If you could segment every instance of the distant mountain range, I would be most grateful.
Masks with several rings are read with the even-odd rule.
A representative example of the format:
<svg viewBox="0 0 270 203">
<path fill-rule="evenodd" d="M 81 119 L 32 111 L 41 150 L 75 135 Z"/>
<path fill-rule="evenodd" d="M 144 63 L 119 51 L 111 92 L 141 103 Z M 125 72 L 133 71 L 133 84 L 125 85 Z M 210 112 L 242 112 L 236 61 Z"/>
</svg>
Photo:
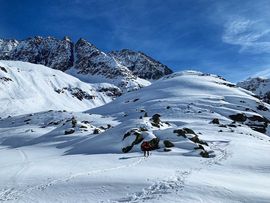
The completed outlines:
<svg viewBox="0 0 270 203">
<path fill-rule="evenodd" d="M 255 78 L 250 78 L 244 81 L 237 83 L 237 86 L 241 87 L 252 92 L 256 95 L 262 100 L 267 103 L 270 103 L 270 80 L 269 78 L 257 77 L 253 77 Z"/>
<path fill-rule="evenodd" d="M 130 91 L 151 84 L 146 80 L 155 80 L 173 72 L 171 69 L 141 52 L 138 52 L 125 49 L 120 51 L 113 51 L 108 53 L 104 53 L 92 44 L 81 38 L 75 44 L 70 38 L 65 37 L 61 40 L 51 37 L 43 37 L 37 36 L 20 41 L 15 39 L 8 40 L 0 39 L 0 60 L 16 60 L 38 64 L 42 64 L 51 68 L 63 71 L 75 76 L 86 82 L 107 82 L 118 86 L 124 91 Z"/>
</svg>

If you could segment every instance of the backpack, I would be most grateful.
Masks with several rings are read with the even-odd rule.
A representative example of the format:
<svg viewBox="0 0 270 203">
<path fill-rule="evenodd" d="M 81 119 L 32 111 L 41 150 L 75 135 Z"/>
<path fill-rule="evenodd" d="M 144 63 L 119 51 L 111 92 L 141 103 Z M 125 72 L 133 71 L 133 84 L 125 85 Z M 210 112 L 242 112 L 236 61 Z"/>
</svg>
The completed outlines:
<svg viewBox="0 0 270 203">
<path fill-rule="evenodd" d="M 144 151 L 150 151 L 151 149 L 151 144 L 150 146 L 149 142 L 144 141 L 141 145 L 141 150 Z"/>
</svg>

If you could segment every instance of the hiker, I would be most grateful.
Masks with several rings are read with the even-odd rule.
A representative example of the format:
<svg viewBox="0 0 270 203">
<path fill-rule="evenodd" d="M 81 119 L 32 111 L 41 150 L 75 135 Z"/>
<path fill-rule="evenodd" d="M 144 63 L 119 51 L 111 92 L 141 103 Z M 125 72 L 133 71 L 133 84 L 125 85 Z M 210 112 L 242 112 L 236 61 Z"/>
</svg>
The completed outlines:
<svg viewBox="0 0 270 203">
<path fill-rule="evenodd" d="M 144 153 L 144 157 L 148 157 L 149 155 L 149 151 L 151 150 L 151 146 L 149 142 L 145 141 L 141 144 L 141 149 Z"/>
</svg>

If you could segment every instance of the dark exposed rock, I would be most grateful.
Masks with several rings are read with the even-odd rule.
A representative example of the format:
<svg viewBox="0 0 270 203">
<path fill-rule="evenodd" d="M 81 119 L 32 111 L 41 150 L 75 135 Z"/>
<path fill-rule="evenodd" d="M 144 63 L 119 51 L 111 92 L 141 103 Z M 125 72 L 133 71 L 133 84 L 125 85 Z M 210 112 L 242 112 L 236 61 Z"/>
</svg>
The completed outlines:
<svg viewBox="0 0 270 203">
<path fill-rule="evenodd" d="M 230 118 L 235 121 L 240 122 L 245 122 L 247 120 L 247 116 L 243 113 L 239 113 L 234 115 L 229 115 Z"/>
<path fill-rule="evenodd" d="M 6 68 L 0 66 L 0 70 L 1 70 L 7 73 L 7 72 Z"/>
<path fill-rule="evenodd" d="M 188 128 L 183 128 L 184 132 L 185 130 L 187 134 L 192 134 L 196 135 L 196 134 L 192 129 Z"/>
<path fill-rule="evenodd" d="M 72 117 L 71 121 L 72 127 L 73 128 L 75 128 L 77 124 L 77 119 L 76 121 L 75 117 Z"/>
<path fill-rule="evenodd" d="M 67 87 L 65 87 L 61 89 L 55 89 L 55 92 L 59 93 L 57 94 L 68 92 L 79 100 L 80 100 L 80 101 L 84 99 L 89 100 L 95 99 L 95 96 L 93 95 L 91 95 L 84 91 L 79 88 L 75 87 L 76 88 Z"/>
<path fill-rule="evenodd" d="M 254 115 L 247 118 L 252 121 L 263 122 L 268 122 L 270 121 L 266 118 L 258 115 Z"/>
<path fill-rule="evenodd" d="M 186 137 L 186 133 L 187 133 L 185 130 L 181 129 L 177 129 L 172 132 L 177 134 L 177 136 L 181 136 Z"/>
<path fill-rule="evenodd" d="M 73 129 L 68 129 L 70 130 L 65 130 L 64 134 L 66 135 L 71 134 L 72 134 L 76 131 Z"/>
<path fill-rule="evenodd" d="M 261 104 L 260 103 L 257 107 L 258 110 L 264 111 L 268 111 L 269 109 L 265 106 Z"/>
<path fill-rule="evenodd" d="M 140 134 L 140 129 L 135 128 L 133 129 L 132 129 L 124 134 L 123 139 L 121 140 L 123 140 L 128 137 L 132 135 L 136 136 L 135 140 L 130 144 L 132 145 L 122 148 L 122 152 L 125 153 L 129 152 L 133 147 L 133 146 L 138 144 L 142 142 L 144 138 L 143 139 L 141 132 Z"/>
<path fill-rule="evenodd" d="M 267 103 L 270 103 L 270 92 L 268 86 L 269 88 L 270 79 L 268 78 L 257 77 L 253 78 L 250 78 L 242 82 L 240 82 L 236 85 L 238 86 L 248 90 L 254 93 L 255 94 L 251 96 L 253 96 L 261 100 L 262 100 Z M 258 110 L 260 110 L 259 108 Z"/>
<path fill-rule="evenodd" d="M 209 154 L 206 150 L 202 150 L 200 153 L 200 155 L 204 158 L 210 158 Z"/>
<path fill-rule="evenodd" d="M 16 60 L 45 65 L 51 68 L 67 72 L 72 68 L 75 68 L 71 72 L 81 79 L 87 78 L 87 75 L 91 76 L 96 75 L 100 76 L 104 80 L 114 84 L 124 91 L 130 91 L 138 89 L 144 86 L 144 82 L 137 81 L 137 76 L 140 76 L 146 79 L 154 80 L 173 72 L 165 66 L 142 53 L 138 53 L 138 58 L 132 62 L 135 68 L 133 71 L 131 66 L 125 63 L 127 60 L 132 61 L 129 54 L 125 54 L 121 59 L 109 54 L 104 53 L 92 44 L 81 38 L 74 44 L 71 39 L 67 37 L 61 40 L 51 37 L 43 37 L 37 36 L 20 41 L 12 40 L 4 40 L 0 39 L 0 60 Z M 129 66 L 127 67 L 123 63 Z"/>
<path fill-rule="evenodd" d="M 0 52 L 0 59 L 17 60 L 29 62 L 38 64 L 42 64 L 52 68 L 64 71 L 73 66 L 73 43 L 67 38 L 60 40 L 51 37 L 43 38 L 38 36 L 36 37 L 27 39 L 16 43 L 10 50 L 6 52 L 5 57 Z"/>
<path fill-rule="evenodd" d="M 128 153 L 132 148 L 134 146 L 128 146 L 123 148 L 122 149 L 123 154 L 124 153 Z"/>
<path fill-rule="evenodd" d="M 237 126 L 234 124 L 228 124 L 229 128 L 230 127 L 236 128 Z"/>
<path fill-rule="evenodd" d="M 157 124 L 161 123 L 160 122 L 160 116 L 161 118 L 160 114 L 154 114 L 151 119 L 152 119 L 153 122 Z"/>
<path fill-rule="evenodd" d="M 151 150 L 154 150 L 159 148 L 159 140 L 160 142 L 159 138 L 153 138 L 153 139 L 149 141 L 149 143 L 151 146 Z"/>
<path fill-rule="evenodd" d="M 210 123 L 215 124 L 220 124 L 219 119 L 218 118 L 214 118 Z"/>
<path fill-rule="evenodd" d="M 144 132 L 147 131 L 148 131 L 148 129 L 144 127 L 140 127 L 140 131 Z"/>
<path fill-rule="evenodd" d="M 12 81 L 12 79 L 7 77 L 0 77 L 0 81 L 1 80 L 5 82 Z"/>
<path fill-rule="evenodd" d="M 164 140 L 163 142 L 165 147 L 168 148 L 174 147 L 174 144 L 170 141 L 168 140 Z"/>
<path fill-rule="evenodd" d="M 199 144 L 198 147 L 193 148 L 195 149 L 200 149 L 205 150 L 203 146 Z"/>
<path fill-rule="evenodd" d="M 126 49 L 122 49 L 124 50 L 118 51 L 109 52 L 109 55 L 116 59 L 118 61 L 123 65 L 125 66 L 135 74 L 135 75 L 140 77 L 146 79 L 156 80 L 165 75 L 171 74 L 172 70 L 168 68 L 168 67 L 153 59 L 145 54 L 141 52 L 137 52 Z"/>
<path fill-rule="evenodd" d="M 93 132 L 93 134 L 98 134 L 102 131 L 100 129 L 96 128 L 95 128 Z"/>
<path fill-rule="evenodd" d="M 102 92 L 106 94 L 106 95 L 114 98 L 118 97 L 122 95 L 122 92 L 119 88 L 115 87 L 102 87 L 97 89 L 98 92 Z"/>
</svg>

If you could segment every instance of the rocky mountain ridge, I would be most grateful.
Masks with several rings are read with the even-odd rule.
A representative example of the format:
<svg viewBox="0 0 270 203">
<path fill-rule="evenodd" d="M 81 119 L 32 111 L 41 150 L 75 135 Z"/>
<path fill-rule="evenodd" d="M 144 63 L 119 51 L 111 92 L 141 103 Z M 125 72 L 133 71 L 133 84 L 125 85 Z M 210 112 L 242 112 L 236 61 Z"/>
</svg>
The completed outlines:
<svg viewBox="0 0 270 203">
<path fill-rule="evenodd" d="M 268 78 L 256 77 L 254 78 L 248 78 L 247 80 L 237 83 L 237 86 L 240 87 L 241 87 L 254 93 L 260 99 L 267 103 L 270 103 L 270 79 Z"/>
<path fill-rule="evenodd" d="M 97 77 L 103 82 L 111 83 L 118 86 L 124 91 L 128 91 L 140 88 L 149 84 L 151 84 L 145 80 L 149 79 L 154 80 L 173 72 L 168 67 L 140 52 L 130 51 L 124 50 L 107 53 L 103 52 L 89 42 L 81 38 L 75 44 L 69 37 L 65 37 L 61 40 L 51 37 L 43 37 L 37 36 L 20 41 L 12 39 L 13 40 L 6 40 L 0 39 L 0 60 L 15 60 L 45 65 L 51 68 L 67 72 L 87 82 L 93 82 L 93 76 Z"/>
</svg>

